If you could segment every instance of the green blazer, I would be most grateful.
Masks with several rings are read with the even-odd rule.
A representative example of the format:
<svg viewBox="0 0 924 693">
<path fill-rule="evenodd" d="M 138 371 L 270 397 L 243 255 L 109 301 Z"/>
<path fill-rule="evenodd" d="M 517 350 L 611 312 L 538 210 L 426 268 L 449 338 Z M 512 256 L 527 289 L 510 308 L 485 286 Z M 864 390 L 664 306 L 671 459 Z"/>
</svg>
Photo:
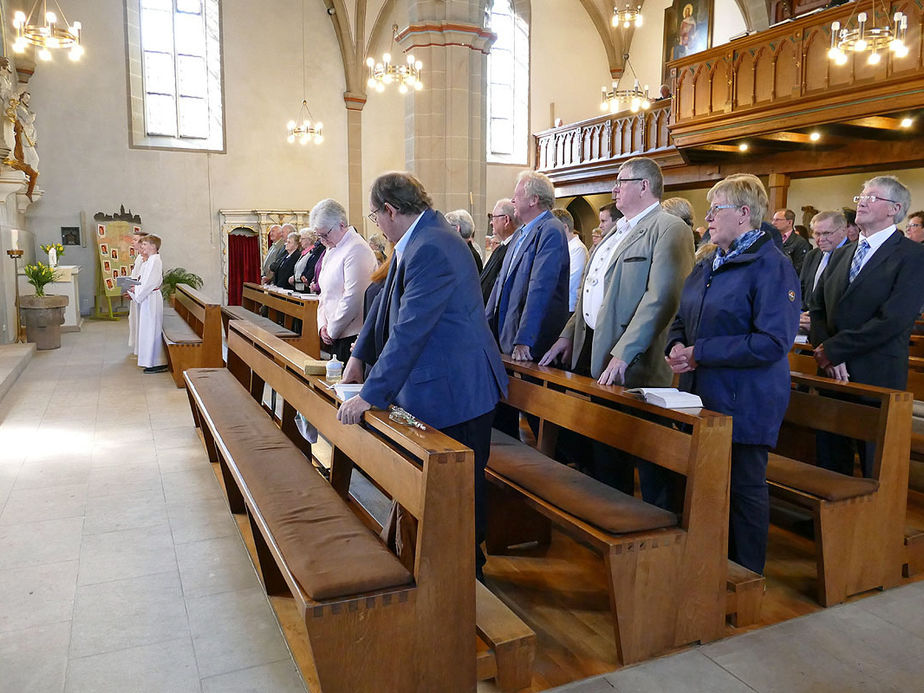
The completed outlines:
<svg viewBox="0 0 924 693">
<path fill-rule="evenodd" d="M 694 264 L 694 247 L 690 229 L 681 219 L 666 212 L 660 206 L 644 216 L 621 244 L 607 266 L 604 278 L 605 288 L 591 347 L 591 375 L 597 379 L 614 356 L 627 362 L 626 386 L 671 386 L 672 373 L 664 358 L 667 335 L 678 308 L 683 284 Z M 573 341 L 572 368 L 576 366 L 586 338 L 587 326 L 583 316 L 584 287 L 582 282 L 575 311 L 560 335 Z M 585 276 L 593 261 L 602 241 L 594 250 L 585 266 Z"/>
</svg>

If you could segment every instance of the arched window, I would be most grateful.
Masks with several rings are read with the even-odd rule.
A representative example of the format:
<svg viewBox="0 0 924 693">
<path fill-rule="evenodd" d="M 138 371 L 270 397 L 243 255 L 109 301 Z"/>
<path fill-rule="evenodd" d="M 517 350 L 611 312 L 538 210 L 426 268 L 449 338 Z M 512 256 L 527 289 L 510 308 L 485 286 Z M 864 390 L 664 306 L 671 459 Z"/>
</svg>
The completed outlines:
<svg viewBox="0 0 924 693">
<path fill-rule="evenodd" d="M 132 146 L 177 148 L 219 151 L 224 150 L 221 71 L 220 19 L 218 0 L 126 0 L 129 55 L 129 78 L 131 90 Z"/>
<path fill-rule="evenodd" d="M 529 29 L 527 21 L 516 13 L 512 0 L 492 0 L 490 11 L 490 28 L 498 36 L 487 59 L 487 82 L 488 86 L 487 103 L 488 121 L 487 144 L 487 161 L 492 162 L 507 163 L 523 165 L 527 164 L 529 101 Z"/>
</svg>

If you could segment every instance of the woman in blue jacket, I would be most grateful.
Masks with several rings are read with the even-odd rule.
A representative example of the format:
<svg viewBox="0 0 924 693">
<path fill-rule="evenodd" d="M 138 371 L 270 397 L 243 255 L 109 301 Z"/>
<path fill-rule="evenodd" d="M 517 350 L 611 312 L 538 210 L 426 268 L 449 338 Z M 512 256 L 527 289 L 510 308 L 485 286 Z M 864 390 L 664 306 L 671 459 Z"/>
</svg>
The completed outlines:
<svg viewBox="0 0 924 693">
<path fill-rule="evenodd" d="M 729 558 L 751 570 L 763 573 L 769 525 L 769 495 L 765 477 L 769 448 L 774 446 L 789 401 L 790 373 L 787 355 L 796 335 L 801 301 L 799 280 L 791 262 L 759 227 L 769 204 L 766 191 L 755 175 L 737 174 L 718 182 L 706 196 L 711 206 L 706 218 L 711 239 L 719 247 L 695 266 L 684 286 L 678 313 L 669 335 L 667 360 L 675 373 L 681 373 L 680 389 L 698 394 L 706 408 L 733 416 L 729 544 Z"/>
</svg>

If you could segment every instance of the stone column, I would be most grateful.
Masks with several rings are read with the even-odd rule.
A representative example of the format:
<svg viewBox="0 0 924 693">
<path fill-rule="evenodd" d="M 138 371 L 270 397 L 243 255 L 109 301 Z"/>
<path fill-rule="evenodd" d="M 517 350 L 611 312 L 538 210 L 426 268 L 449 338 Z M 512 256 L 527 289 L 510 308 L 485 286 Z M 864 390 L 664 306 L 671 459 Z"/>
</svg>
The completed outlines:
<svg viewBox="0 0 924 693">
<path fill-rule="evenodd" d="M 486 57 L 495 36 L 480 24 L 481 3 L 456 0 L 438 4 L 424 0 L 409 3 L 410 24 L 398 35 L 398 42 L 404 52 L 423 62 L 422 80 L 425 87 L 408 97 L 406 120 L 406 165 L 422 182 L 432 197 L 436 209 L 445 212 L 460 208 L 468 210 L 478 219 L 486 212 Z M 419 16 L 425 12 L 433 12 L 428 16 Z M 432 18 L 438 13 L 444 16 Z"/>
<path fill-rule="evenodd" d="M 348 165 L 348 204 L 347 212 L 350 223 L 362 234 L 365 228 L 364 220 L 368 199 L 362 183 L 362 110 L 366 102 L 366 95 L 347 91 L 344 95 L 344 99 L 347 112 L 347 143 Z"/>
</svg>

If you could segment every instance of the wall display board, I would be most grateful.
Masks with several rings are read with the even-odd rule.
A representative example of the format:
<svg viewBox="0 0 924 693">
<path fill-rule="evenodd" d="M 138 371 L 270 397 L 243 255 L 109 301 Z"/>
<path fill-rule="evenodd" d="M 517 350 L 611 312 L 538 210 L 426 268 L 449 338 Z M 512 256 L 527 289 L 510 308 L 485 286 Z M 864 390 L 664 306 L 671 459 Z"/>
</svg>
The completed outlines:
<svg viewBox="0 0 924 693">
<path fill-rule="evenodd" d="M 130 276 L 136 255 L 131 245 L 132 234 L 142 230 L 140 216 L 125 211 L 122 205 L 119 213 L 110 215 L 100 212 L 94 215 L 94 233 L 97 251 L 96 256 L 97 282 L 94 318 L 119 319 L 118 309 L 122 306 L 122 290 L 115 281 L 120 277 Z M 116 311 L 113 310 L 113 299 L 117 299 Z"/>
</svg>

